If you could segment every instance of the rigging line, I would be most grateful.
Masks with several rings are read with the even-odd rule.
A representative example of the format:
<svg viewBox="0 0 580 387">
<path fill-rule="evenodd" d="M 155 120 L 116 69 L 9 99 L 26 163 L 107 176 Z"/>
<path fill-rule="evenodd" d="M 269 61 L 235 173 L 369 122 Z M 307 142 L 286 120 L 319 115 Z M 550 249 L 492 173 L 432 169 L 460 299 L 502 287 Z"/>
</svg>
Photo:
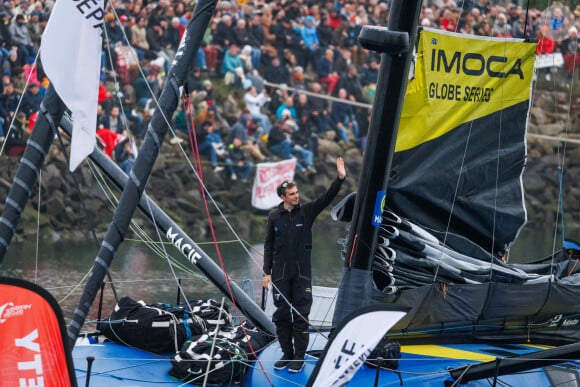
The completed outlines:
<svg viewBox="0 0 580 387">
<path fill-rule="evenodd" d="M 201 186 L 203 190 L 207 195 L 206 195 L 211 201 L 214 206 L 217 210 L 220 215 L 225 221 L 228 227 L 234 234 L 238 239 L 240 239 L 233 229 L 233 228 L 223 213 L 221 209 L 217 204 L 209 192 L 207 188 L 203 182 L 203 179 L 201 178 L 189 159 L 189 158 L 185 157 L 190 167 L 194 172 L 200 182 Z M 185 152 L 182 146 L 179 144 L 179 148 L 184 155 L 186 156 Z M 173 129 L 167 121 L 168 129 L 173 133 Z M 202 165 L 199 163 L 200 167 Z M 247 248 L 246 251 L 248 253 Z M 165 118 L 165 116 L 162 117 Z"/>
<path fill-rule="evenodd" d="M 169 260 L 173 260 L 172 266 L 170 263 L 170 269 L 174 275 L 174 279 L 179 285 L 179 282 L 173 270 L 173 265 L 179 268 L 183 271 L 194 275 L 194 272 L 188 270 L 185 266 L 180 263 L 174 258 L 169 256 L 169 255 L 165 249 L 159 250 L 154 250 L 151 244 L 152 238 L 147 238 L 148 236 L 137 224 L 134 220 L 131 220 L 131 230 L 137 235 L 141 235 L 141 241 L 145 242 L 148 246 L 150 250 L 156 252 L 156 256 L 165 257 Z M 118 201 L 117 199 L 114 203 L 112 199 L 114 196 L 111 189 L 105 191 L 102 184 L 100 184 L 101 188 L 104 193 L 109 192 L 109 200 L 112 206 L 116 209 Z M 92 175 L 96 178 L 98 169 L 94 167 L 94 164 L 91 160 L 90 164 L 92 168 Z M 101 182 L 104 183 L 104 179 L 101 173 L 97 175 L 101 176 Z M 158 229 L 157 232 L 159 238 L 159 242 L 163 243 L 159 234 Z M 154 222 L 154 227 L 157 229 L 157 226 Z M 113 284 L 112 280 L 110 284 Z"/>
<path fill-rule="evenodd" d="M 135 145 L 135 141 L 130 130 L 130 126 L 127 118 L 123 103 L 120 96 L 122 92 L 120 89 L 118 77 L 117 72 L 113 70 L 111 73 L 113 77 L 114 83 L 115 91 L 116 92 L 112 93 L 119 103 L 118 104 L 121 114 L 121 122 L 124 130 L 133 147 Z M 113 61 L 113 57 L 110 44 L 106 44 L 106 46 L 110 68 L 113 69 L 115 68 Z M 103 28 L 105 38 L 108 42 L 109 39 L 108 36 L 107 27 Z M 127 40 L 124 28 L 121 28 L 123 35 L 124 39 Z M 117 16 L 115 12 L 115 14 L 116 19 L 120 23 Z M 141 64 L 137 61 L 139 68 Z M 134 152 L 134 157 L 138 156 Z M 134 54 L 134 51 L 131 51 L 131 54 Z M 146 86 L 149 86 L 148 82 Z M 111 130 L 113 128 L 107 128 Z"/>
<path fill-rule="evenodd" d="M 559 183 L 558 205 L 556 207 L 556 218 L 554 224 L 554 229 L 552 241 L 551 266 L 550 264 L 550 274 L 553 274 L 554 267 L 556 263 L 555 262 L 556 240 L 558 232 L 558 220 L 562 210 L 562 245 L 564 242 L 564 235 L 563 202 L 562 204 L 563 196 L 562 188 L 563 180 L 563 173 L 564 175 L 562 160 L 560 154 L 561 150 L 560 146 L 557 147 L 558 161 L 557 171 Z"/>
<path fill-rule="evenodd" d="M 112 200 L 115 197 L 109 185 L 106 184 L 104 177 L 100 169 L 96 168 L 95 163 L 89 159 L 89 166 L 91 173 L 97 182 L 97 183 L 113 208 L 116 208 L 117 201 Z M 136 235 L 140 236 L 140 241 L 144 242 L 147 247 L 158 257 L 163 257 L 163 251 L 156 248 L 156 243 L 152 243 L 152 238 L 138 225 L 136 221 L 132 220 L 131 225 L 131 229 Z M 191 275 L 195 278 L 207 281 L 206 278 L 190 269 L 169 254 L 168 257 L 172 262 L 173 265 L 182 271 Z M 113 283 L 122 283 L 127 281 L 118 281 L 118 280 Z M 173 280 L 175 280 L 175 274 Z M 110 283 L 113 284 L 112 280 Z"/>
<path fill-rule="evenodd" d="M 219 331 L 219 322 L 216 327 L 215 331 L 210 350 L 209 356 L 205 373 L 203 381 L 203 387 L 207 386 L 207 381 L 209 376 L 211 364 L 212 359 L 216 343 L 217 336 Z M 221 318 L 221 317 L 224 306 L 225 299 L 222 296 L 221 304 L 218 315 L 218 322 Z"/>
<path fill-rule="evenodd" d="M 84 213 L 89 214 L 88 208 L 82 194 L 79 183 L 75 176 L 75 174 L 69 171 L 68 174 L 73 182 L 73 186 L 80 198 L 80 203 Z M 66 148 L 61 134 L 57 129 L 56 134 L 58 141 L 58 143 L 65 158 L 67 165 L 70 163 L 69 156 L 70 155 L 66 152 Z M 118 296 L 115 288 L 113 282 L 112 277 L 108 269 L 105 274 L 111 283 L 111 289 L 114 295 L 115 301 L 118 301 Z M 90 228 L 91 235 L 93 239 L 96 243 L 98 248 L 100 242 L 95 230 L 94 225 L 91 225 Z"/>
<path fill-rule="evenodd" d="M 549 25 L 549 15 L 547 11 L 550 11 L 551 5 L 549 4 L 551 4 L 553 0 L 546 0 L 545 3 L 544 11 L 540 13 L 540 17 L 541 21 L 540 25 L 544 24 Z"/>
<path fill-rule="evenodd" d="M 97 168 L 94 162 L 89 159 L 89 166 L 92 174 L 95 178 L 109 202 L 112 208 L 117 208 L 118 199 L 113 201 L 115 197 L 112 190 L 109 185 L 106 184 L 106 181 L 101 170 Z M 160 257 L 164 257 L 163 250 L 156 248 L 156 245 L 166 243 L 162 241 L 153 241 L 145 231 L 138 225 L 136 221 L 132 220 L 131 225 L 131 229 L 136 235 L 140 237 L 139 241 L 144 242 L 147 247 L 155 254 Z M 207 278 L 200 274 L 192 270 L 187 266 L 178 261 L 178 260 L 170 255 L 168 257 L 172 260 L 172 264 L 183 272 L 187 273 L 198 279 L 208 282 Z"/>
<path fill-rule="evenodd" d="M 225 276 L 226 287 L 235 310 L 239 322 L 242 321 L 240 313 L 232 287 L 229 275 L 218 244 L 206 196 L 206 188 L 203 182 L 203 173 L 201 165 L 201 161 L 196 133 L 193 130 L 194 142 L 194 148 L 196 151 L 196 157 L 200 179 L 200 188 L 202 200 L 208 221 L 210 230 L 221 269 Z M 193 113 L 190 108 L 190 114 L 186 116 L 186 121 L 190 122 L 192 129 L 194 121 L 193 118 Z M 247 342 L 253 356 L 258 360 L 258 357 L 250 340 Z M 270 384 L 273 385 L 266 373 L 262 363 L 259 359 L 258 362 L 264 375 Z M 247 335 L 247 329 L 241 324 L 242 331 Z M 235 234 L 238 239 L 241 240 L 237 234 Z M 233 229 L 226 220 L 232 231 Z M 249 254 L 248 250 L 245 251 Z"/>
<path fill-rule="evenodd" d="M 38 285 L 38 269 L 40 237 L 40 210 L 42 198 L 41 196 L 42 188 L 42 169 L 39 169 L 38 186 L 38 197 L 36 223 L 36 238 L 35 261 L 35 274 L 34 283 Z"/>
<path fill-rule="evenodd" d="M 561 207 L 562 209 L 561 196 L 561 187 L 558 199 L 559 203 L 556 207 L 556 218 L 554 224 L 552 242 L 552 248 L 551 265 L 553 266 L 555 262 L 554 262 L 556 247 L 556 240 L 558 232 L 558 220 Z M 565 129 L 565 134 L 564 138 L 557 136 L 551 136 L 540 134 L 534 134 L 528 133 L 527 136 L 534 138 L 543 139 L 553 141 L 561 141 L 565 144 L 569 141 L 572 143 L 580 143 L 580 140 L 567 139 L 568 134 L 569 122 Z M 574 64 L 568 97 L 568 107 L 571 106 L 572 93 L 574 80 L 575 64 Z M 562 173 L 563 175 L 564 158 L 558 157 L 558 169 L 562 168 Z M 549 25 L 547 12 L 542 12 L 543 20 L 542 24 Z M 536 95 L 537 81 L 533 83 L 532 92 L 534 96 Z M 552 92 L 555 91 L 555 78 L 552 83 Z M 550 10 L 550 1 L 547 1 L 546 10 Z M 568 110 L 568 117 L 567 121 L 569 121 L 570 110 Z M 560 152 L 560 148 L 558 146 L 558 153 Z M 551 274 L 553 270 L 553 267 L 551 267 Z M 537 69 L 536 71 L 536 78 L 537 76 Z"/>
<path fill-rule="evenodd" d="M 473 364 L 471 364 L 466 367 L 465 368 L 459 377 L 456 378 L 451 386 L 452 387 L 462 384 L 461 381 L 466 373 L 471 369 L 472 365 Z"/>
<path fill-rule="evenodd" d="M 464 10 L 465 1 L 461 1 L 461 5 L 460 12 L 458 12 L 457 18 L 455 21 L 455 28 L 454 32 L 456 33 L 460 33 L 460 31 L 458 31 L 459 25 L 460 19 L 461 21 L 461 16 Z"/>
<path fill-rule="evenodd" d="M 161 248 L 163 252 L 163 258 L 165 258 L 168 264 L 170 270 L 172 274 L 179 291 L 183 296 L 189 308 L 191 308 L 184 290 L 183 289 L 181 283 L 178 278 L 175 272 L 170 256 L 167 251 L 165 244 L 161 244 Z M 152 216 L 152 222 L 154 226 L 158 239 L 162 241 L 162 235 L 156 221 Z M 147 204 L 149 208 L 149 212 L 152 213 L 151 202 L 147 200 Z"/>
<path fill-rule="evenodd" d="M 566 241 L 565 234 L 566 236 L 565 229 L 565 217 L 564 210 L 563 183 L 563 170 L 562 166 L 558 166 L 558 171 L 557 169 L 558 174 L 559 192 L 559 196 L 561 216 L 561 228 L 562 242 L 564 245 L 565 239 Z"/>
<path fill-rule="evenodd" d="M 205 193 L 205 197 L 209 199 L 228 229 L 234 236 L 237 242 L 239 243 L 246 254 L 256 266 L 262 269 L 261 265 L 255 260 L 247 248 L 243 243 L 239 235 L 231 224 L 219 205 L 217 204 L 204 182 L 203 177 L 202 163 L 198 150 L 196 131 L 190 128 L 194 126 L 193 113 L 190 109 L 186 117 L 191 116 L 191 118 L 186 119 L 186 123 L 188 130 L 188 135 L 191 137 L 190 144 L 195 161 L 197 165 L 197 169 L 194 165 L 181 144 L 177 144 L 178 147 L 200 185 L 200 189 Z"/>
<path fill-rule="evenodd" d="M 71 289 L 58 301 L 60 305 L 61 304 L 76 292 L 80 287 L 86 280 L 90 274 L 90 270 L 84 274 L 84 275 L 76 284 L 71 287 L 72 286 L 66 286 Z M 111 283 L 111 287 L 113 287 L 113 283 L 111 278 L 109 276 L 109 283 Z M 93 167 L 94 168 L 93 164 L 89 163 L 89 168 Z M 97 183 L 100 185 L 99 183 L 99 179 L 96 178 Z M 92 173 L 93 175 L 94 177 L 94 173 Z"/>
<path fill-rule="evenodd" d="M 156 108 L 155 110 L 159 112 L 161 116 L 173 138 L 178 138 L 171 122 L 167 117 L 164 110 L 160 108 L 158 99 L 151 86 L 148 82 L 144 82 L 148 91 L 151 96 L 151 100 Z M 146 79 L 145 73 L 144 73 L 139 60 L 136 52 L 130 42 L 128 42 L 128 38 L 125 32 L 124 28 L 121 28 L 124 40 L 132 50 L 130 50 L 130 54 L 132 55 L 132 59 L 137 63 L 137 67 L 141 76 Z M 111 10 L 118 24 L 122 25 L 119 19 L 119 17 L 113 6 Z M 115 83 L 115 85 L 118 91 L 119 86 L 117 80 Z M 163 86 L 168 80 L 168 78 L 163 80 Z M 180 90 L 182 90 L 185 88 L 181 85 Z M 116 73 L 113 71 L 115 78 L 116 79 Z M 111 69 L 114 70 L 114 68 L 111 64 Z M 188 84 L 185 80 L 184 85 Z M 159 89 L 162 89 L 161 84 Z"/>
<path fill-rule="evenodd" d="M 186 126 L 190 151 L 193 159 L 198 161 L 198 168 L 199 166 L 197 140 L 195 133 L 195 124 L 193 118 L 191 120 L 186 118 Z M 191 93 L 187 93 L 186 96 L 182 96 L 182 110 L 184 113 L 185 117 L 193 116 L 193 111 L 194 107 L 191 98 Z"/>
<path fill-rule="evenodd" d="M 462 158 L 458 173 L 454 191 L 453 198 L 451 202 L 451 206 L 443 238 L 442 244 L 445 246 L 451 225 L 451 223 L 460 185 L 461 179 L 461 172 L 463 171 L 466 159 L 472 132 L 474 122 L 471 119 L 469 126 L 468 132 L 466 137 L 466 141 Z M 433 283 L 436 283 L 438 276 L 440 267 L 440 263 L 442 258 L 443 252 L 441 251 L 439 255 L 437 264 L 435 272 L 433 278 Z M 475 110 L 475 104 L 472 109 Z"/>
<path fill-rule="evenodd" d="M 173 137 L 176 137 L 176 134 L 173 129 L 169 119 L 167 118 L 163 109 L 159 109 L 159 102 L 151 86 L 148 82 L 145 82 L 146 87 L 150 95 L 156 110 L 159 110 L 169 130 Z M 122 33 L 124 41 L 131 47 L 130 53 L 133 57 L 132 59 L 137 63 L 137 67 L 141 76 L 146 79 L 145 73 L 144 73 L 137 56 L 137 54 L 133 47 L 129 41 L 124 29 L 125 28 L 121 28 Z M 119 17 L 114 7 L 111 7 L 110 12 L 112 12 L 119 26 L 123 24 L 119 21 Z M 168 79 L 163 80 L 164 85 Z M 114 70 L 112 63 L 111 65 L 111 69 Z M 118 84 L 116 81 L 116 86 L 118 89 Z"/>
<path fill-rule="evenodd" d="M 504 108 L 504 98 L 505 84 L 503 81 L 500 85 L 500 92 L 501 96 L 500 100 L 499 123 L 499 127 L 497 139 L 496 156 L 495 158 L 496 162 L 495 178 L 494 201 L 493 211 L 492 234 L 490 249 L 490 266 L 489 281 L 492 281 L 493 275 L 493 263 L 496 252 L 494 251 L 496 232 L 497 217 L 498 215 L 497 206 L 499 191 L 500 159 L 501 160 L 502 133 L 504 128 L 503 124 Z M 507 41 L 504 39 L 504 56 L 507 56 Z M 503 249 L 507 249 L 509 246 L 502 246 Z M 528 102 L 528 108 L 529 106 L 530 102 Z M 525 134 L 524 136 L 524 142 L 525 140 Z M 521 180 L 521 173 L 520 178 Z"/>
<path fill-rule="evenodd" d="M 61 298 L 58 301 L 59 305 L 63 303 L 79 289 L 89 276 L 90 272 L 90 270 L 86 272 L 85 272 L 84 276 L 75 284 L 71 287 L 72 286 L 66 286 L 71 289 Z M 47 288 L 48 291 L 51 288 Z"/>
<path fill-rule="evenodd" d="M 574 263 L 570 269 L 568 273 L 568 276 L 571 276 L 575 269 L 579 261 L 579 259 L 577 258 Z"/>
<path fill-rule="evenodd" d="M 189 269 L 189 267 L 183 264 L 169 254 L 165 249 L 161 249 L 157 247 L 159 244 L 164 245 L 164 241 L 154 241 L 150 238 L 148 233 L 144 231 L 144 229 L 138 225 L 136 221 L 132 220 L 131 225 L 131 230 L 139 237 L 138 241 L 145 243 L 149 250 L 159 257 L 171 259 L 171 264 L 182 271 L 191 275 L 195 278 L 207 281 L 205 277 Z M 97 168 L 92 160 L 89 160 L 90 162 L 91 171 L 105 195 L 107 196 L 112 207 L 115 208 L 118 201 L 113 201 L 114 196 L 112 191 L 108 185 L 105 185 L 105 180 L 101 171 Z M 178 281 L 174 275 L 174 280 Z M 106 186 L 108 189 L 104 190 Z M 121 281 L 115 281 L 118 283 Z"/>
<path fill-rule="evenodd" d="M 467 151 L 468 151 L 474 122 L 475 121 L 471 120 L 466 138 L 466 140 L 458 175 L 454 192 L 453 199 L 451 202 L 451 206 L 443 239 L 442 243 L 445 247 L 451 224 L 451 222 L 460 186 L 461 178 L 461 172 L 463 171 L 467 157 Z M 441 260 L 444 252 L 440 250 L 437 264 L 433 279 L 433 283 L 435 283 L 437 279 L 440 267 Z"/>
<path fill-rule="evenodd" d="M 576 46 L 574 52 L 574 59 L 570 87 L 568 93 L 568 105 L 566 121 L 564 128 L 564 138 L 562 142 L 562 149 L 558 145 L 558 158 L 557 156 L 558 163 L 557 168 L 559 187 L 558 204 L 556 207 L 556 218 L 554 224 L 554 229 L 552 241 L 551 274 L 553 273 L 553 265 L 555 264 L 556 244 L 556 240 L 558 232 L 558 220 L 561 215 L 562 239 L 563 244 L 565 240 L 565 229 L 564 208 L 563 183 L 565 171 L 565 163 L 567 147 L 567 138 L 569 134 L 571 122 L 570 121 L 570 113 L 572 104 L 574 80 L 575 80 L 576 60 Z M 553 92 L 555 89 L 555 80 L 554 78 L 553 87 Z"/>
<path fill-rule="evenodd" d="M 189 266 L 185 265 L 167 252 L 163 244 L 161 249 L 157 247 L 157 243 L 152 238 L 148 237 L 149 234 L 141 227 L 133 223 L 131 226 L 132 231 L 141 236 L 141 242 L 153 253 L 155 257 L 167 260 L 171 266 L 176 268 L 182 272 L 191 275 L 193 279 L 202 280 L 205 282 L 209 283 L 209 280 L 202 275 L 190 269 Z M 173 281 L 179 282 L 179 278 L 173 273 Z M 157 233 L 159 237 L 159 233 Z"/>
<path fill-rule="evenodd" d="M 563 183 L 565 172 L 567 145 L 566 139 L 563 143 L 562 156 L 557 158 L 560 165 L 558 165 L 559 185 L 559 204 L 558 211 L 561 211 L 561 220 L 562 228 L 561 232 L 562 236 L 562 245 L 565 241 L 565 225 L 564 208 Z M 569 93 L 568 94 L 568 105 L 564 136 L 567 140 L 570 130 L 571 123 L 570 120 L 571 110 L 573 95 L 573 89 L 575 77 L 577 45 L 575 45 L 573 70 Z M 552 259 L 553 261 L 556 248 L 556 235 L 554 235 L 553 242 Z"/>
</svg>

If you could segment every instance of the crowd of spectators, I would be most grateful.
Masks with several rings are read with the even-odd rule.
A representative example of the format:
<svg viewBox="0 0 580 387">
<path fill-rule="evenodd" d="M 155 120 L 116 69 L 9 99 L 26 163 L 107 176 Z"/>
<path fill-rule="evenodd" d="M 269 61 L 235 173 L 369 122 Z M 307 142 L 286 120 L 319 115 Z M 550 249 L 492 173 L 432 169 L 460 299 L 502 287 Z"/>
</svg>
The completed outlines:
<svg viewBox="0 0 580 387">
<path fill-rule="evenodd" d="M 357 37 L 364 24 L 386 26 L 391 0 L 318 0 L 241 0 L 237 2 L 223 0 L 219 2 L 197 55 L 195 65 L 188 77 L 185 89 L 190 98 L 176 112 L 172 123 L 177 132 L 188 139 L 194 127 L 200 151 L 216 172 L 224 172 L 232 179 L 247 179 L 254 163 L 271 159 L 296 157 L 298 172 L 307 175 L 316 172 L 315 164 L 325 143 L 335 143 L 344 149 L 357 148 L 364 153 L 370 112 L 364 105 L 372 102 L 380 59 L 377 55 L 362 48 Z M 155 106 L 153 96 L 159 94 L 193 11 L 194 3 L 184 0 L 115 0 L 108 3 L 105 17 L 99 107 L 98 129 L 112 156 L 122 152 L 122 162 L 132 158 L 131 148 L 126 145 L 126 138 L 141 139 Z M 477 35 L 539 39 L 537 54 L 563 53 L 566 74 L 573 74 L 580 60 L 577 29 L 580 7 L 573 10 L 555 1 L 546 10 L 524 9 L 516 1 L 484 0 L 433 0 L 424 2 L 419 20 L 421 26 Z M 41 36 L 54 3 L 50 0 L 28 1 L 5 0 L 0 8 L 0 64 L 3 74 L 0 90 L 0 138 L 6 133 L 22 94 L 20 123 L 25 127 L 32 122 L 48 83 L 36 58 Z"/>
</svg>

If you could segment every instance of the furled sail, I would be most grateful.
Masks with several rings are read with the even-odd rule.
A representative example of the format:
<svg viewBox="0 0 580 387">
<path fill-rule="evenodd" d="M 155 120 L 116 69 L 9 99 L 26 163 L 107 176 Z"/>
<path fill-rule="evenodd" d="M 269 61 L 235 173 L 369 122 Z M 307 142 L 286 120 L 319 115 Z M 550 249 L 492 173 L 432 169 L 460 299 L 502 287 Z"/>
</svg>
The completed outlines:
<svg viewBox="0 0 580 387">
<path fill-rule="evenodd" d="M 522 183 L 522 176 L 526 158 L 526 127 L 530 101 L 535 45 L 518 39 L 500 39 L 463 35 L 426 29 L 419 36 L 414 77 L 408 83 L 390 176 L 387 204 L 394 212 L 432 230 L 462 235 L 489 252 L 497 253 L 512 243 L 527 220 Z M 447 244 L 454 244 L 451 237 Z"/>
</svg>

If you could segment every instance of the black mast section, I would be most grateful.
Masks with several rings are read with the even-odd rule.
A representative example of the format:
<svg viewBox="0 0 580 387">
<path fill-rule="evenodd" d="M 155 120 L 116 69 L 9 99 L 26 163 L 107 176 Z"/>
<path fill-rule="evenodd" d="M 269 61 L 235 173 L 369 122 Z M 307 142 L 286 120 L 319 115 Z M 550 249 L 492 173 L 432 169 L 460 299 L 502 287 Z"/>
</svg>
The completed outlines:
<svg viewBox="0 0 580 387">
<path fill-rule="evenodd" d="M 32 193 L 47 154 L 57 132 L 57 125 L 60 121 L 65 111 L 66 107 L 51 84 L 39 109 L 38 119 L 28 140 L 17 171 L 15 175 L 0 218 L 0 267 L 2 266 L 3 260 L 21 217 L 27 202 Z"/>
<path fill-rule="evenodd" d="M 393 0 L 387 28 L 364 26 L 359 38 L 363 47 L 380 52 L 381 61 L 374 102 L 367 139 L 367 146 L 364 156 L 362 169 L 359 181 L 359 187 L 354 208 L 344 261 L 343 277 L 340 285 L 333 323 L 334 326 L 356 309 L 371 303 L 370 297 L 372 286 L 372 277 L 371 266 L 375 252 L 378 228 L 372 225 L 375 215 L 374 209 L 378 193 L 387 190 L 388 178 L 395 146 L 398 126 L 416 37 L 417 22 L 422 1 Z M 406 34 L 406 41 L 401 40 Z"/>
<path fill-rule="evenodd" d="M 219 266 L 166 214 L 147 194 L 143 192 L 138 205 L 140 210 L 157 225 L 167 238 L 172 242 L 180 241 L 180 250 L 190 262 L 196 265 L 202 273 L 216 285 L 225 296 L 230 297 L 227 286 L 229 280 L 235 302 L 245 316 L 252 320 L 255 325 L 275 336 L 275 328 L 269 316 L 265 314 L 255 301 L 250 298 L 236 283 L 228 279 Z M 89 156 L 98 166 L 114 183 L 121 190 L 126 184 L 128 177 L 111 158 L 105 155 L 100 149 L 96 148 Z M 72 136 L 72 124 L 68 118 L 64 117 L 59 126 Z M 168 235 L 174 235 L 173 239 Z"/>
<path fill-rule="evenodd" d="M 188 26 L 180 44 L 175 60 L 171 68 L 164 88 L 159 99 L 159 108 L 155 110 L 139 153 L 123 191 L 116 211 L 97 256 L 80 300 L 68 330 L 69 339 L 73 346 L 104 278 L 108 271 L 117 249 L 127 233 L 130 225 L 131 220 L 137 207 L 168 129 L 167 124 L 177 107 L 180 96 L 179 87 L 185 83 L 187 74 L 194 61 L 205 31 L 214 12 L 218 0 L 200 0 L 196 5 L 193 17 Z"/>
</svg>

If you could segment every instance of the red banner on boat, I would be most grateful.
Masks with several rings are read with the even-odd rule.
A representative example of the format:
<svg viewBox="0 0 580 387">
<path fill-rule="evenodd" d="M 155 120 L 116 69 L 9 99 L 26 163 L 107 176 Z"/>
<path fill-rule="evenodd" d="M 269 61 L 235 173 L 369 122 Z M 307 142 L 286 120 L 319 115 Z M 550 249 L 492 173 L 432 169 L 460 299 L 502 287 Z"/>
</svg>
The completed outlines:
<svg viewBox="0 0 580 387">
<path fill-rule="evenodd" d="M 49 387 L 76 386 L 73 369 L 73 365 L 68 344 L 65 325 L 59 305 L 47 291 L 34 284 L 21 280 L 9 278 L 0 278 L 0 347 L 2 351 L 0 358 L 0 378 L 2 386 L 40 386 Z"/>
</svg>

